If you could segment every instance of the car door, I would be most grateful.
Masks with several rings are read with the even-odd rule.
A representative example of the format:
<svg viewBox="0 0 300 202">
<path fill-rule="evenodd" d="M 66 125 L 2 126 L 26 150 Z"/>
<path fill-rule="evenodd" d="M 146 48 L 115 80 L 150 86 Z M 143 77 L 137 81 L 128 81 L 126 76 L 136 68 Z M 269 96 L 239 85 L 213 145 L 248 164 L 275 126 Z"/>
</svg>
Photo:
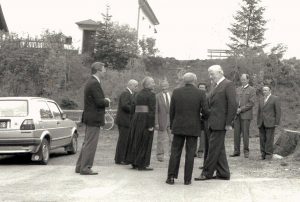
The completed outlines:
<svg viewBox="0 0 300 202">
<path fill-rule="evenodd" d="M 56 126 L 56 133 L 57 135 L 55 141 L 56 141 L 58 145 L 62 146 L 70 143 L 72 135 L 72 127 L 69 120 L 67 119 L 63 119 L 62 117 L 62 113 L 57 103 L 51 101 L 47 101 L 47 103 L 52 113 L 57 125 Z"/>
<path fill-rule="evenodd" d="M 56 131 L 57 124 L 53 117 L 53 116 L 50 109 L 45 100 L 39 100 L 36 102 L 37 104 L 36 108 L 37 107 L 40 118 L 39 124 L 42 131 L 49 131 L 51 139 L 51 147 L 55 147 L 56 142 L 54 141 L 53 140 L 57 138 L 58 135 Z"/>
</svg>

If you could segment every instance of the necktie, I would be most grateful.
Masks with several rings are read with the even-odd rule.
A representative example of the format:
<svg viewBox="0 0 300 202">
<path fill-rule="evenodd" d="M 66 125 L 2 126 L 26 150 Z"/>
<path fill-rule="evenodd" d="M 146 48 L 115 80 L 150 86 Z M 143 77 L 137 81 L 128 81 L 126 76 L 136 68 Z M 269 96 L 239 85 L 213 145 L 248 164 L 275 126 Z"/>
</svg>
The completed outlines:
<svg viewBox="0 0 300 202">
<path fill-rule="evenodd" d="M 169 102 L 168 93 L 164 93 L 165 95 L 165 99 L 167 108 L 168 110 L 170 106 L 168 105 L 170 105 Z"/>
</svg>

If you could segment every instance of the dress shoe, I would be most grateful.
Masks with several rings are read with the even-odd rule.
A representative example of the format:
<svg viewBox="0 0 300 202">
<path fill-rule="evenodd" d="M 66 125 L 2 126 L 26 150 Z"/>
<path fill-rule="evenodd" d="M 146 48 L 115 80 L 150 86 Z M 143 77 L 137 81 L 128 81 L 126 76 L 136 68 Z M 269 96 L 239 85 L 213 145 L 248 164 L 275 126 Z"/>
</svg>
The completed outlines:
<svg viewBox="0 0 300 202">
<path fill-rule="evenodd" d="M 194 178 L 195 181 L 200 181 L 209 180 L 212 178 L 209 178 L 201 174 L 198 178 Z"/>
<path fill-rule="evenodd" d="M 163 162 L 165 160 L 163 159 L 156 159 L 160 162 Z"/>
<path fill-rule="evenodd" d="M 138 170 L 141 171 L 153 171 L 153 168 L 147 167 L 139 167 Z"/>
<path fill-rule="evenodd" d="M 260 159 L 263 160 L 265 160 L 265 156 L 262 155 Z"/>
<path fill-rule="evenodd" d="M 98 172 L 95 172 L 91 170 L 87 171 L 82 172 L 84 171 L 80 172 L 80 175 L 98 175 Z"/>
<path fill-rule="evenodd" d="M 232 157 L 236 157 L 240 156 L 240 154 L 234 153 L 233 154 L 228 156 Z"/>
<path fill-rule="evenodd" d="M 121 161 L 123 162 L 119 163 L 122 165 L 129 165 L 129 163 Z"/>
<path fill-rule="evenodd" d="M 249 158 L 249 153 L 244 153 L 244 158 Z"/>
<path fill-rule="evenodd" d="M 168 177 L 166 181 L 167 184 L 173 185 L 174 183 L 174 177 Z"/>
<path fill-rule="evenodd" d="M 199 169 L 203 169 L 205 167 L 201 166 L 200 165 Z"/>
<path fill-rule="evenodd" d="M 136 165 L 132 165 L 132 169 L 137 169 L 137 166 Z"/>
<path fill-rule="evenodd" d="M 184 185 L 190 185 L 191 184 L 191 180 L 186 180 L 185 182 L 184 180 Z"/>
<path fill-rule="evenodd" d="M 213 176 L 212 179 L 225 180 L 230 180 L 230 177 L 223 177 L 216 175 L 218 176 Z"/>
</svg>

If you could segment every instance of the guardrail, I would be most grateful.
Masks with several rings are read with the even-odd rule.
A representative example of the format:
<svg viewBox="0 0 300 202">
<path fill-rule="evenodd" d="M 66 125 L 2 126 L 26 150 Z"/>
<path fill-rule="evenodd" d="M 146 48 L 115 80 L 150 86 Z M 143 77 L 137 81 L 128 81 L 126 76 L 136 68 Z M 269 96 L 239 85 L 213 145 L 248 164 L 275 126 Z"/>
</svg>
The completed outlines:
<svg viewBox="0 0 300 202">
<path fill-rule="evenodd" d="M 63 110 L 63 112 L 67 114 L 67 118 L 68 118 L 78 123 L 82 121 L 81 120 L 83 110 Z M 105 112 L 111 114 L 114 118 L 116 115 L 117 109 L 108 109 L 106 110 L 105 111 Z"/>
</svg>

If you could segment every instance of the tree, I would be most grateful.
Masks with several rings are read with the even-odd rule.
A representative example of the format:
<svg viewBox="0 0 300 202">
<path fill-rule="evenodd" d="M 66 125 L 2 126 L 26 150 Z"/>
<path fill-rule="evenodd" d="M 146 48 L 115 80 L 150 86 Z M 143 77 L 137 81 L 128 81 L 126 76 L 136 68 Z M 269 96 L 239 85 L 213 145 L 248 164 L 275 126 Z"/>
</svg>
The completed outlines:
<svg viewBox="0 0 300 202">
<path fill-rule="evenodd" d="M 106 66 L 110 67 L 114 69 L 124 69 L 126 66 L 129 59 L 137 56 L 138 50 L 136 42 L 136 37 L 137 35 L 135 30 L 131 28 L 127 25 L 120 25 L 112 22 L 111 20 L 112 16 L 109 13 L 109 6 L 107 6 L 107 10 L 106 14 L 102 14 L 103 19 L 103 23 L 100 23 L 97 31 L 95 37 L 95 52 L 94 56 L 95 60 L 103 61 L 106 65 Z"/>
<path fill-rule="evenodd" d="M 231 50 L 238 54 L 246 55 L 247 53 L 255 51 L 255 52 L 260 51 L 267 45 L 263 44 L 264 38 L 264 34 L 266 29 L 265 27 L 266 21 L 263 16 L 265 9 L 264 7 L 259 6 L 260 0 L 243 0 L 243 5 L 241 6 L 241 10 L 237 11 L 236 15 L 234 17 L 235 22 L 231 24 L 231 28 L 228 28 L 232 35 L 230 37 L 231 43 L 227 44 Z"/>
<path fill-rule="evenodd" d="M 139 46 L 141 47 L 142 51 L 142 55 L 149 56 L 155 56 L 158 51 L 157 47 L 156 49 L 155 47 L 156 43 L 156 39 L 150 37 L 145 39 L 144 38 L 141 40 L 139 40 Z"/>
</svg>

